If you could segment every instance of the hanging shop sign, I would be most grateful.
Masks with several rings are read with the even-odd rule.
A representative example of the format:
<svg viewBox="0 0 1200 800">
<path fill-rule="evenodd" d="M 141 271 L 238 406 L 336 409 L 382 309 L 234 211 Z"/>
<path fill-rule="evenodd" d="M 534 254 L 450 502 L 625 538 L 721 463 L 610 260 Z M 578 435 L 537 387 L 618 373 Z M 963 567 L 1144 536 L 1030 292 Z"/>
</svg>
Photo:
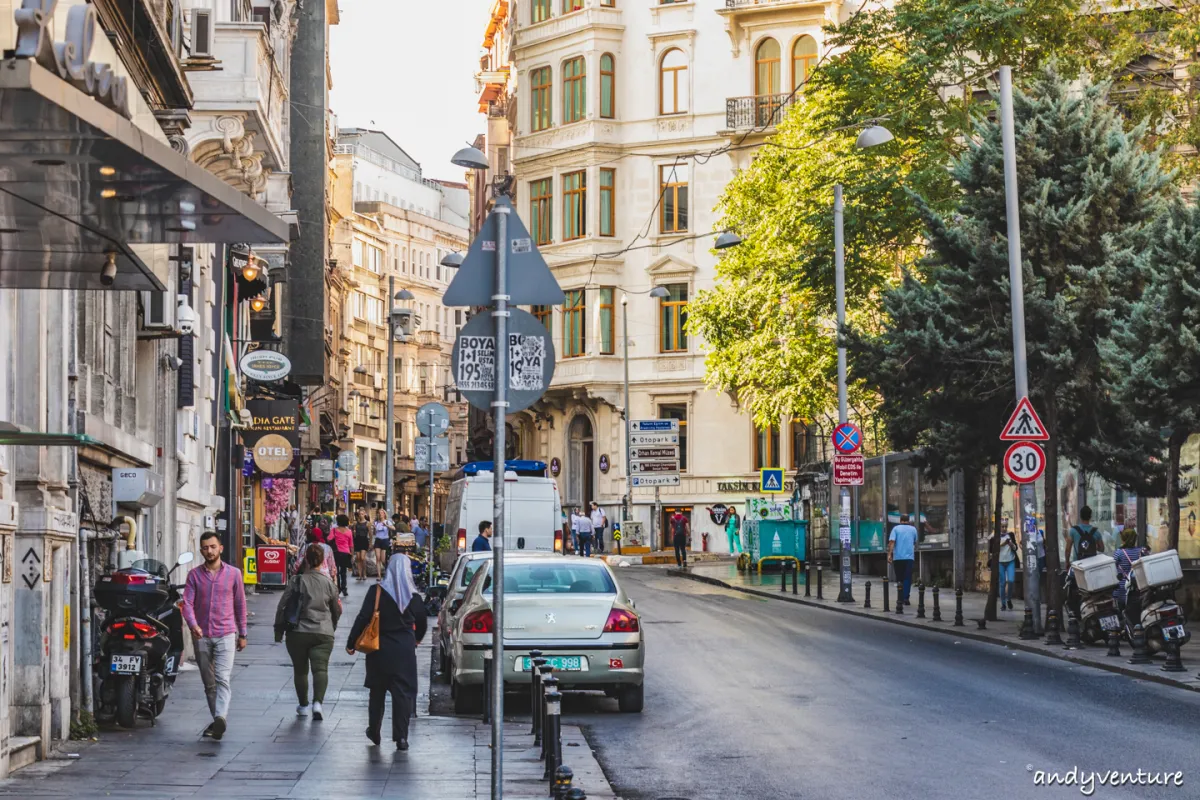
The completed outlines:
<svg viewBox="0 0 1200 800">
<path fill-rule="evenodd" d="M 261 472 L 272 475 L 278 475 L 288 470 L 292 465 L 295 453 L 295 449 L 289 439 L 277 434 L 268 434 L 261 437 L 252 448 L 255 465 Z"/>
<path fill-rule="evenodd" d="M 286 377 L 290 374 L 292 366 L 287 356 L 282 353 L 271 350 L 258 350 L 250 352 L 243 356 L 240 362 L 240 367 L 242 374 L 251 379 L 260 382 L 270 382 L 280 380 Z"/>
</svg>

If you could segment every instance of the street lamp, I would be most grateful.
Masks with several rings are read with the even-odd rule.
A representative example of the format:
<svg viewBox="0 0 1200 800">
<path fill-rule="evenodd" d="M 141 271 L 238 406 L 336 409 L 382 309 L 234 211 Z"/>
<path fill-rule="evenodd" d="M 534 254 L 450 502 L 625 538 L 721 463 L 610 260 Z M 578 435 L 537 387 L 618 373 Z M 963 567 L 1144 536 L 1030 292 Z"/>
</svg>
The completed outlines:
<svg viewBox="0 0 1200 800">
<path fill-rule="evenodd" d="M 731 231 L 723 231 L 717 238 L 714 247 L 718 250 L 723 250 L 731 248 L 741 244 L 744 240 L 739 235 Z"/>
<path fill-rule="evenodd" d="M 397 326 L 400 321 L 400 311 L 392 304 L 388 316 L 387 374 L 386 418 L 388 422 L 386 435 L 385 488 L 386 507 L 388 515 L 395 514 L 395 488 L 394 472 L 395 458 L 395 366 L 394 347 Z M 395 292 L 395 275 L 389 277 L 389 298 L 393 300 L 413 300 L 414 294 L 406 288 Z"/>
<path fill-rule="evenodd" d="M 463 255 L 457 251 L 453 251 L 444 256 L 440 262 L 441 266 L 449 268 L 459 268 L 465 260 Z"/>
<path fill-rule="evenodd" d="M 472 146 L 468 146 L 457 151 L 450 161 L 453 164 L 467 169 L 485 171 L 490 169 L 490 165 L 485 155 L 479 150 Z"/>
</svg>

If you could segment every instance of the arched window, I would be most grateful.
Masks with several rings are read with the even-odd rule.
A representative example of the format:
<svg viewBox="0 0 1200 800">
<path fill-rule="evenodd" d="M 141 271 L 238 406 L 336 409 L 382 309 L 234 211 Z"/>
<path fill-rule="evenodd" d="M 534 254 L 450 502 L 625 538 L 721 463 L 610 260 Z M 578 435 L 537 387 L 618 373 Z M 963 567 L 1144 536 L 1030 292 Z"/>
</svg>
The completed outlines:
<svg viewBox="0 0 1200 800">
<path fill-rule="evenodd" d="M 586 115 L 586 69 L 583 57 L 576 57 L 563 63 L 563 100 L 562 123 L 565 124 L 582 120 Z"/>
<path fill-rule="evenodd" d="M 778 42 L 770 37 L 761 42 L 757 48 L 755 57 L 756 65 L 755 94 L 759 97 L 781 93 L 781 51 Z"/>
<path fill-rule="evenodd" d="M 601 56 L 600 65 L 600 117 L 612 120 L 615 116 L 615 58 L 610 54 L 606 53 Z"/>
<path fill-rule="evenodd" d="M 813 37 L 806 35 L 797 39 L 793 46 L 792 58 L 793 66 L 793 89 L 798 89 L 807 81 L 816 65 L 818 54 L 817 43 Z"/>
<path fill-rule="evenodd" d="M 688 62 L 685 53 L 677 48 L 672 48 L 665 53 L 662 59 L 660 69 L 660 114 L 665 115 L 687 113 L 689 98 L 688 75 Z"/>
</svg>

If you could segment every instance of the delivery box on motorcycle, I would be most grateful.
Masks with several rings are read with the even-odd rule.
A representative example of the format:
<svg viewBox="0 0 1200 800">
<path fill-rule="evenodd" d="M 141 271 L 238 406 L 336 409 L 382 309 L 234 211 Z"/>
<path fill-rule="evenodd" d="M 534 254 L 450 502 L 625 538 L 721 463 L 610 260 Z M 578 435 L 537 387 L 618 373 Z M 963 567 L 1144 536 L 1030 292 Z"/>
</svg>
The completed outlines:
<svg viewBox="0 0 1200 800">
<path fill-rule="evenodd" d="M 95 586 L 94 592 L 96 603 L 107 611 L 122 614 L 148 614 L 162 607 L 169 597 L 169 585 L 166 580 L 144 570 L 129 568 L 100 577 Z"/>
<path fill-rule="evenodd" d="M 1178 582 L 1182 580 L 1182 572 L 1180 560 L 1176 550 L 1169 550 L 1161 553 L 1145 555 L 1133 564 L 1133 574 L 1136 579 L 1138 587 L 1147 588 Z"/>
<path fill-rule="evenodd" d="M 1098 592 L 1118 586 L 1118 579 L 1115 561 L 1111 555 L 1100 554 L 1092 557 L 1072 562 L 1070 566 L 1076 583 L 1080 590 L 1087 592 Z"/>
</svg>

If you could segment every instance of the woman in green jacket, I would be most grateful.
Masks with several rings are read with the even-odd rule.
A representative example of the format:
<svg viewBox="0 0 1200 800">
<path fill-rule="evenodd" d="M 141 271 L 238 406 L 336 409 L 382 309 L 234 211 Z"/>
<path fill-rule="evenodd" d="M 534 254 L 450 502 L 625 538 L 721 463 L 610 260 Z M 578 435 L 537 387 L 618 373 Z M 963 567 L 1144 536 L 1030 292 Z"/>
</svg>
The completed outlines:
<svg viewBox="0 0 1200 800">
<path fill-rule="evenodd" d="M 334 643 L 334 634 L 341 612 L 337 588 L 331 578 L 319 570 L 324 560 L 323 548 L 313 543 L 305 552 L 306 569 L 289 581 L 277 608 L 275 623 L 275 642 L 283 641 L 286 634 L 286 646 L 293 665 L 295 688 L 298 700 L 297 715 L 303 717 L 309 714 L 308 675 L 311 668 L 313 680 L 313 701 L 311 709 L 314 720 L 323 720 L 322 702 L 328 685 L 328 664 Z"/>
</svg>

